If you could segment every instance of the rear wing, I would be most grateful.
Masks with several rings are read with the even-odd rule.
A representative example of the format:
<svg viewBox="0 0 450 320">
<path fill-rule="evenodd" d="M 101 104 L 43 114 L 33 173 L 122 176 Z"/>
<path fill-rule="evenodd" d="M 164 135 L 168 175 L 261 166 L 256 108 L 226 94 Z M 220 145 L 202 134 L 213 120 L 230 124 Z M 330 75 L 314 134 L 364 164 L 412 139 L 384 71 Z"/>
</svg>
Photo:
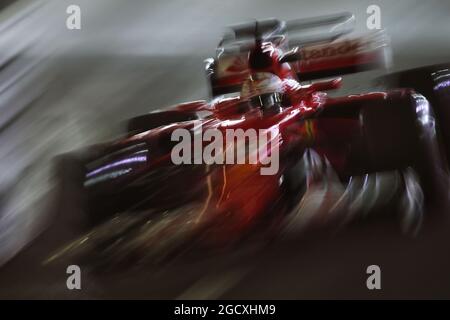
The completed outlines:
<svg viewBox="0 0 450 320">
<path fill-rule="evenodd" d="M 218 51 L 224 51 L 229 47 L 239 47 L 239 51 L 247 51 L 253 44 L 255 38 L 260 38 L 266 41 L 270 41 L 275 38 L 284 37 L 289 33 L 289 45 L 292 47 L 311 43 L 326 42 L 332 41 L 344 35 L 353 31 L 355 19 L 353 14 L 348 12 L 318 17 L 285 21 L 283 21 L 273 18 L 244 23 L 230 26 L 228 32 L 226 32 L 218 46 Z"/>
<path fill-rule="evenodd" d="M 353 39 L 339 39 L 353 30 L 354 17 L 349 13 L 330 16 L 284 22 L 274 19 L 265 20 L 258 23 L 258 29 L 263 38 L 275 42 L 276 46 L 285 52 L 284 59 L 291 64 L 300 81 L 305 81 L 363 71 L 386 66 L 389 59 L 388 51 L 389 43 L 388 38 L 383 31 L 377 32 Z M 224 37 L 217 50 L 217 55 L 215 59 L 208 59 L 206 69 L 211 83 L 213 96 L 230 93 L 239 92 L 243 81 L 248 77 L 248 53 L 253 44 L 252 31 L 256 29 L 253 23 L 232 27 L 233 31 Z M 322 32 L 324 27 L 328 28 L 328 32 Z M 299 34 L 294 34 L 299 30 L 303 31 Z"/>
<path fill-rule="evenodd" d="M 292 54 L 296 57 L 292 59 L 291 65 L 296 72 L 300 81 L 304 81 L 327 77 L 342 75 L 370 70 L 378 68 L 385 68 L 389 62 L 389 42 L 388 38 L 384 32 L 379 32 L 357 38 L 335 41 L 330 43 L 306 46 Z"/>
</svg>

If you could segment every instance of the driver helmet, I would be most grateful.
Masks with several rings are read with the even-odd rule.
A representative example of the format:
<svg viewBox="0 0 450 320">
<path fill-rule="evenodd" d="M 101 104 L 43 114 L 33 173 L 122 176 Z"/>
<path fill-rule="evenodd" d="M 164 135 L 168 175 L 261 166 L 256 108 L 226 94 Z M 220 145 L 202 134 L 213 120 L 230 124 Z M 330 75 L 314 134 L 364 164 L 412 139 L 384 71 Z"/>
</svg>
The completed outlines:
<svg viewBox="0 0 450 320">
<path fill-rule="evenodd" d="M 241 91 L 241 99 L 249 101 L 250 105 L 253 107 L 259 107 L 265 110 L 279 110 L 281 103 L 284 90 L 283 89 L 283 81 L 277 76 L 268 72 L 255 72 L 248 79 L 244 81 Z"/>
</svg>

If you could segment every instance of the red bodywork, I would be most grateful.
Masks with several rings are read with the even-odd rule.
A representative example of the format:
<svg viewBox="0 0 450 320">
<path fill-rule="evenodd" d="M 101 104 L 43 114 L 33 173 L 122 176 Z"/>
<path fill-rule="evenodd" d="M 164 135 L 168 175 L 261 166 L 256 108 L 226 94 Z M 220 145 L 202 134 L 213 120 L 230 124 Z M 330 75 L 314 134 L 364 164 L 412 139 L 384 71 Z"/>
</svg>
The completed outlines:
<svg viewBox="0 0 450 320">
<path fill-rule="evenodd" d="M 387 93 L 375 93 L 334 98 L 330 98 L 321 91 L 338 88 L 341 78 L 304 85 L 298 83 L 297 70 L 287 63 L 279 63 L 282 51 L 265 42 L 263 49 L 270 53 L 272 64 L 266 71 L 275 74 L 283 81 L 284 91 L 290 102 L 277 114 L 267 115 L 257 108 L 243 108 L 249 104 L 237 97 L 215 99 L 211 102 L 199 101 L 177 105 L 170 109 L 181 114 L 187 112 L 204 112 L 208 115 L 196 121 L 184 121 L 161 126 L 126 138 L 106 147 L 102 152 L 108 155 L 101 164 L 90 165 L 85 183 L 96 202 L 103 194 L 112 203 L 111 196 L 116 194 L 120 201 L 136 207 L 142 206 L 160 210 L 178 207 L 191 202 L 198 203 L 199 209 L 194 220 L 197 225 L 218 226 L 218 228 L 208 228 L 208 234 L 216 239 L 229 240 L 231 234 L 239 234 L 255 225 L 269 212 L 276 212 L 274 216 L 285 214 L 286 208 L 282 181 L 287 170 L 298 162 L 306 148 L 313 148 L 328 159 L 344 178 L 350 166 L 349 158 L 352 143 L 361 137 L 361 125 L 356 114 L 330 119 L 319 117 L 327 109 L 345 108 L 346 105 L 361 104 L 367 101 L 384 101 Z M 279 145 L 280 167 L 276 175 L 260 175 L 261 164 L 191 165 L 174 165 L 171 161 L 171 150 L 175 143 L 170 138 L 172 132 L 178 128 L 193 129 L 199 122 L 204 130 L 215 128 L 223 132 L 227 129 L 264 129 L 277 131 L 277 138 L 266 147 L 272 148 L 274 143 Z M 136 155 L 128 150 L 130 146 L 138 146 L 139 152 L 147 154 L 144 162 L 127 161 Z M 99 169 L 105 175 L 103 168 L 111 175 L 105 179 L 98 179 Z M 110 174 L 119 167 L 113 163 L 126 163 L 119 166 L 125 174 Z M 316 69 L 312 65 L 300 64 L 296 68 Z M 346 53 L 342 63 L 355 60 Z M 335 56 L 329 63 L 335 63 Z M 115 205 L 115 211 L 122 207 Z"/>
</svg>

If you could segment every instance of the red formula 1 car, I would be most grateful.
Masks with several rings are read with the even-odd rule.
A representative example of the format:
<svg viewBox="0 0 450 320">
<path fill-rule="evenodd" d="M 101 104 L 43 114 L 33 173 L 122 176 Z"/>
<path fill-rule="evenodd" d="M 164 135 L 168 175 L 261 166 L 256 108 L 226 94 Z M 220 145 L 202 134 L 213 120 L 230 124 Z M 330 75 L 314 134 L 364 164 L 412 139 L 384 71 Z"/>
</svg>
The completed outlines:
<svg viewBox="0 0 450 320">
<path fill-rule="evenodd" d="M 305 83 L 310 80 L 371 69 L 383 64 L 386 46 L 385 38 L 380 33 L 353 40 L 338 40 L 351 30 L 353 18 L 349 13 L 320 18 L 286 22 L 271 19 L 232 27 L 220 43 L 217 56 L 207 60 L 206 71 L 211 84 L 212 100 L 184 103 L 163 111 L 153 112 L 130 120 L 127 136 L 117 141 L 92 147 L 81 160 L 83 169 L 82 189 L 86 196 L 86 210 L 95 227 L 88 237 L 84 236 L 50 259 L 66 254 L 108 257 L 110 262 L 157 260 L 185 250 L 194 245 L 224 247 L 253 236 L 265 238 L 279 234 L 295 235 L 317 227 L 341 225 L 386 208 L 401 213 L 401 224 L 405 231 L 416 232 L 420 226 L 425 208 L 446 197 L 447 165 L 438 143 L 432 107 L 424 96 L 410 88 L 330 98 L 324 91 L 339 88 L 341 78 Z M 293 34 L 318 27 L 329 27 L 331 31 L 317 35 L 302 35 L 295 39 Z M 180 148 L 182 136 L 193 144 Z"/>
</svg>

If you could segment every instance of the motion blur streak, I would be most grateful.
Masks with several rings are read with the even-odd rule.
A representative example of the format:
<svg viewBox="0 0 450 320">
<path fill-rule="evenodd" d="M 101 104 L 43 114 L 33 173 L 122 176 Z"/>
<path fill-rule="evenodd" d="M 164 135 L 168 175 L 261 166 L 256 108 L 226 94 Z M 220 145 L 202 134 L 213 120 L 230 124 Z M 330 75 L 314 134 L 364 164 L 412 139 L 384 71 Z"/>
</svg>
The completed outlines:
<svg viewBox="0 0 450 320">
<path fill-rule="evenodd" d="M 257 196 L 248 198 L 248 205 L 258 205 L 258 189 L 251 189 L 252 183 L 235 178 L 226 168 L 202 172 L 197 184 L 189 187 L 181 186 L 171 192 L 178 198 L 187 193 L 207 190 L 201 202 L 168 209 L 155 218 L 153 210 L 144 210 L 138 215 L 114 208 L 113 216 L 91 229 L 86 226 L 87 213 L 82 208 L 85 199 L 78 193 L 87 174 L 86 187 L 112 174 L 122 177 L 139 172 L 146 161 L 153 161 L 151 148 L 130 158 L 117 156 L 115 165 L 80 167 L 80 163 L 96 163 L 83 157 L 91 152 L 88 146 L 123 137 L 125 120 L 176 103 L 198 99 L 209 99 L 209 88 L 205 80 L 203 60 L 213 55 L 224 26 L 271 17 L 287 20 L 310 17 L 351 10 L 355 13 L 356 35 L 366 34 L 366 10 L 373 0 L 312 1 L 224 0 L 165 1 L 77 0 L 18 0 L 1 2 L 0 11 L 0 298 L 85 298 L 124 297 L 157 298 L 193 297 L 232 298 L 372 297 L 354 275 L 363 273 L 368 263 L 379 263 L 390 270 L 392 289 L 383 297 L 450 297 L 448 278 L 447 235 L 447 221 L 438 221 L 436 228 L 426 229 L 427 213 L 424 204 L 426 191 L 418 183 L 417 173 L 411 167 L 353 175 L 344 183 L 340 182 L 331 158 L 310 149 L 297 169 L 297 174 L 307 182 L 304 197 L 295 200 L 288 219 L 273 224 L 288 241 L 265 247 L 274 237 L 272 228 L 239 250 L 229 250 L 234 245 L 214 237 L 216 230 L 226 230 L 228 220 L 209 222 L 207 208 L 226 201 L 230 191 L 244 183 Z M 415 0 L 375 1 L 381 8 L 382 24 L 391 38 L 393 58 L 392 71 L 450 62 L 450 3 L 446 0 L 423 1 Z M 375 84 L 368 81 L 386 72 L 375 70 L 347 76 L 341 89 L 329 93 L 330 97 L 385 89 L 387 82 L 384 78 Z M 144 190 L 141 201 L 146 204 L 156 198 L 170 202 L 168 181 L 177 181 L 179 170 L 163 168 L 135 181 L 134 187 L 156 178 L 160 187 L 154 194 Z M 81 293 L 70 292 L 64 287 L 65 266 L 77 262 L 89 264 Z M 369 208 L 379 209 L 394 198 L 399 199 L 401 229 L 416 239 L 400 236 L 397 228 L 383 222 L 392 218 L 389 212 L 372 214 Z M 81 30 L 67 30 L 65 9 L 73 3 L 81 7 Z M 356 220 L 370 221 L 329 241 L 318 229 L 332 221 L 329 235 Z M 312 228 L 316 244 L 297 238 L 297 231 Z M 447 72 L 441 70 L 442 81 L 433 88 L 438 92 L 448 88 Z M 213 250 L 200 245 L 205 238 L 222 245 Z M 191 249 L 192 260 L 178 262 L 178 258 Z M 135 268 L 150 265 L 136 271 L 125 271 L 131 261 L 136 262 Z M 101 273 L 109 269 L 120 270 L 120 275 Z M 197 220 L 206 221 L 200 229 L 192 227 Z M 217 199 L 211 199 L 211 189 L 218 187 Z M 210 258 L 199 258 L 198 251 L 210 253 Z M 422 276 L 417 283 L 409 283 L 418 274 Z M 434 120 L 423 112 L 425 121 Z M 219 283 L 207 290 L 209 282 Z M 222 272 L 223 278 L 213 276 Z"/>
</svg>

